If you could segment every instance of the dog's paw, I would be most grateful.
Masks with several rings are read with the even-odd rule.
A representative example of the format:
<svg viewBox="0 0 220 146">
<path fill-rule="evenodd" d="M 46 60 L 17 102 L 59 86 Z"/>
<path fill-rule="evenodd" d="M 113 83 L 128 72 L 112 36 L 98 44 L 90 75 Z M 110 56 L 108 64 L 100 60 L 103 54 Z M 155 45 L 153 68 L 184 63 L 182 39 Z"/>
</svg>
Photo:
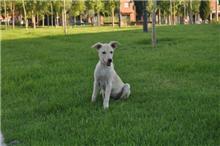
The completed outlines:
<svg viewBox="0 0 220 146">
<path fill-rule="evenodd" d="M 104 104 L 103 107 L 104 109 L 108 109 L 109 108 L 109 104 Z"/>
<path fill-rule="evenodd" d="M 110 108 L 109 107 L 103 107 L 105 111 L 106 110 Z"/>
</svg>

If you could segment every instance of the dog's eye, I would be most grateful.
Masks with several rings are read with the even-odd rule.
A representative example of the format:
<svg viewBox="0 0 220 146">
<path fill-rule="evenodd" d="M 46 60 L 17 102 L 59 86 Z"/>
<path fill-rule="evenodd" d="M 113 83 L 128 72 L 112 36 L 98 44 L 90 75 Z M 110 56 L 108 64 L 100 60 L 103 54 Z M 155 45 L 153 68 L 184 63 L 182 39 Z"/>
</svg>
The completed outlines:
<svg viewBox="0 0 220 146">
<path fill-rule="evenodd" d="M 111 55 L 113 52 L 114 51 L 110 51 Z"/>
<path fill-rule="evenodd" d="M 106 54 L 106 52 L 102 52 L 102 54 Z"/>
</svg>

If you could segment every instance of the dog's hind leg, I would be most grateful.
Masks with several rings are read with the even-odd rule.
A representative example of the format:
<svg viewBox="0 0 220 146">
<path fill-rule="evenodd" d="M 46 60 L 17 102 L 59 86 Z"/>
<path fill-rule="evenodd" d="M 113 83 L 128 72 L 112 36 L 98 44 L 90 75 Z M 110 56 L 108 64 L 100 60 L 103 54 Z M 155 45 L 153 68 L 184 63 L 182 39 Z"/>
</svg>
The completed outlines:
<svg viewBox="0 0 220 146">
<path fill-rule="evenodd" d="M 123 92 L 122 93 L 121 98 L 124 99 L 128 98 L 130 95 L 130 91 L 131 93 L 130 88 L 130 84 L 126 83 L 123 88 Z"/>
</svg>

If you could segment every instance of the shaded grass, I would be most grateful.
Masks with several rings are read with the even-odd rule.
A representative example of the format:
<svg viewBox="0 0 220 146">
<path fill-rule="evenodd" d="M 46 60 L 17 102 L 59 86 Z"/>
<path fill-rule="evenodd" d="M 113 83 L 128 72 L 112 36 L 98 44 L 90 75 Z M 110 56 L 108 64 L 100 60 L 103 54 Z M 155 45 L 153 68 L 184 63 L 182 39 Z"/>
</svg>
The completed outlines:
<svg viewBox="0 0 220 146">
<path fill-rule="evenodd" d="M 219 103 L 219 76 L 220 70 L 219 57 L 220 25 L 192 25 L 186 26 L 158 27 L 158 48 L 152 48 L 150 44 L 150 34 L 144 33 L 137 27 L 123 30 L 106 27 L 105 32 L 98 28 L 79 28 L 71 30 L 67 36 L 62 36 L 62 30 L 44 29 L 26 32 L 20 29 L 2 32 L 2 130 L 8 143 L 14 140 L 20 141 L 20 145 L 44 146 L 49 145 L 153 145 L 219 145 Z M 97 42 L 108 42 L 112 40 L 118 41 L 122 44 L 117 50 L 114 58 L 115 68 L 125 82 L 130 82 L 132 89 L 131 98 L 125 101 L 111 101 L 109 111 L 103 111 L 101 98 L 94 104 L 89 103 L 92 90 L 93 71 L 98 59 L 96 51 L 89 47 Z M 98 33 L 84 33 L 90 30 Z"/>
</svg>

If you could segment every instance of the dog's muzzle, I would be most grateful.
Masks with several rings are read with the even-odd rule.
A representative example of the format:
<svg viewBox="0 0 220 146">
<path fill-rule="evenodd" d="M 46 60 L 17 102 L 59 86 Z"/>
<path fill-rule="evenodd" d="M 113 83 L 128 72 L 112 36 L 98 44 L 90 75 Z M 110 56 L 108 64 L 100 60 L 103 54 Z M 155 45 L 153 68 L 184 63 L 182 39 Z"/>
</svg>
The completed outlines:
<svg viewBox="0 0 220 146">
<path fill-rule="evenodd" d="M 107 64 L 107 66 L 111 66 L 112 60 L 113 59 L 108 59 Z"/>
</svg>

